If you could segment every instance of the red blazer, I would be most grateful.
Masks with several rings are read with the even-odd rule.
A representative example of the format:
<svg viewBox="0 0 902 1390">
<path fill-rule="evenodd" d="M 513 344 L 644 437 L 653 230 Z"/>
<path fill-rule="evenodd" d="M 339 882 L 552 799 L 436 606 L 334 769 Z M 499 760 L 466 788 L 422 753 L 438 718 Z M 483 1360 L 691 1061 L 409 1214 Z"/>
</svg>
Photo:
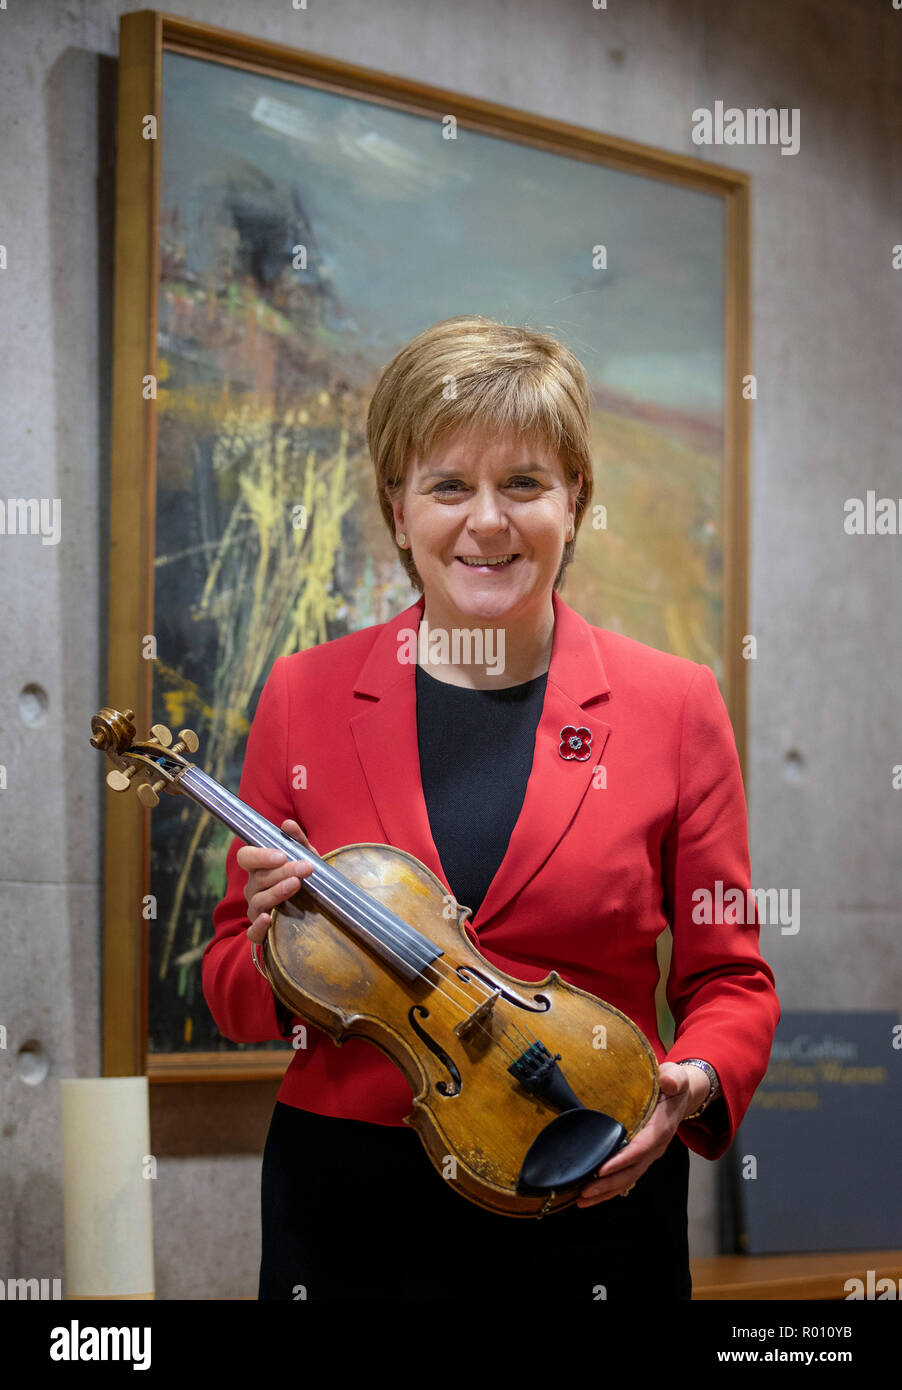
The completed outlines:
<svg viewBox="0 0 902 1390">
<path fill-rule="evenodd" d="M 467 932 L 486 958 L 520 979 L 535 981 L 552 970 L 625 1012 L 644 1031 L 660 1061 L 700 1056 L 717 1068 L 725 1099 L 678 1131 L 688 1147 L 713 1160 L 726 1150 L 765 1071 L 780 1011 L 771 970 L 758 951 L 758 925 L 698 925 L 692 921 L 694 890 L 750 886 L 746 807 L 733 731 L 712 670 L 587 623 L 554 592 L 555 629 L 546 692 L 524 804 L 502 862 Z M 295 818 L 319 853 L 363 841 L 394 844 L 418 857 L 449 888 L 431 837 L 419 772 L 414 665 L 398 662 L 398 632 L 418 628 L 423 597 L 390 621 L 276 660 L 260 698 L 248 742 L 239 796 L 276 823 Z M 392 1061 L 364 1039 L 351 1039 L 338 1048 L 325 1033 L 308 1025 L 306 1047 L 294 1051 L 277 1099 L 322 1114 L 399 1126 L 411 1107 L 412 1089 Z M 235 1042 L 254 1043 L 283 1037 L 271 988 L 254 967 L 246 934 L 245 874 L 236 864 L 237 838 L 227 854 L 227 893 L 214 912 L 215 935 L 203 956 L 203 993 L 221 1033 Z M 676 1024 L 676 1042 L 668 1051 L 658 1037 L 654 995 L 659 976 L 655 940 L 669 923 L 674 933 L 667 996 Z M 569 725 L 589 727 L 593 737 L 588 761 L 566 761 L 559 755 L 561 729 Z"/>
</svg>

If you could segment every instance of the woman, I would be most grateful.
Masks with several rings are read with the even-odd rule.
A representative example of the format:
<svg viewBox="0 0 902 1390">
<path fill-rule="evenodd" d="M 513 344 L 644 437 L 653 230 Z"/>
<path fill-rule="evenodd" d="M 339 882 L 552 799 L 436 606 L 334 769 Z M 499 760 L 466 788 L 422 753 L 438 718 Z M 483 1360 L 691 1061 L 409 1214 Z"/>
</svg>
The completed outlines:
<svg viewBox="0 0 902 1390">
<path fill-rule="evenodd" d="M 411 1109 L 412 1089 L 386 1056 L 360 1038 L 342 1044 L 288 1016 L 255 965 L 274 908 L 298 890 L 311 861 L 232 843 L 227 862 L 228 885 L 204 959 L 204 994 L 223 1035 L 244 1043 L 291 1036 L 297 1045 L 278 1097 L 264 1155 L 261 1298 L 446 1298 L 475 1289 L 517 1298 L 527 1289 L 571 1300 L 690 1297 L 687 1226 L 688 1147 L 713 1160 L 725 1151 L 765 1070 L 779 1013 L 772 972 L 759 953 L 757 924 L 698 925 L 697 893 L 749 887 L 747 824 L 741 776 L 729 718 L 710 669 L 587 624 L 557 594 L 592 495 L 590 408 L 585 373 L 574 355 L 549 335 L 465 315 L 436 324 L 409 343 L 386 368 L 370 404 L 367 429 L 383 513 L 419 600 L 394 619 L 276 661 L 261 696 L 248 741 L 240 795 L 318 853 L 363 840 L 398 845 L 424 862 L 471 913 L 467 932 L 486 958 L 520 979 L 540 979 L 551 969 L 628 1014 L 647 1036 L 659 1060 L 660 1102 L 642 1130 L 583 1186 L 577 1203 L 538 1222 L 489 1213 L 450 1191 L 403 1120 Z M 665 1049 L 655 1027 L 656 939 L 668 923 L 674 932 L 667 997 L 677 1025 L 674 1047 Z M 572 747 L 562 731 L 587 730 Z"/>
</svg>

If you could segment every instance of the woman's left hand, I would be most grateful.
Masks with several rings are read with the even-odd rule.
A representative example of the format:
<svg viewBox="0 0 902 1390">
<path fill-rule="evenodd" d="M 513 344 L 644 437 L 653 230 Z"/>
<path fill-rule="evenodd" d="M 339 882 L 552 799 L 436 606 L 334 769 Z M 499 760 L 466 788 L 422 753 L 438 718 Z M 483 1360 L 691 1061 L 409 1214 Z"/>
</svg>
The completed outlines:
<svg viewBox="0 0 902 1390">
<path fill-rule="evenodd" d="M 632 1187 L 653 1162 L 663 1154 L 686 1115 L 694 1113 L 703 1102 L 709 1090 L 709 1080 L 701 1068 L 662 1062 L 659 1068 L 659 1095 L 654 1113 L 638 1134 L 622 1149 L 599 1168 L 598 1173 L 580 1192 L 576 1206 L 588 1207 L 622 1194 Z"/>
</svg>

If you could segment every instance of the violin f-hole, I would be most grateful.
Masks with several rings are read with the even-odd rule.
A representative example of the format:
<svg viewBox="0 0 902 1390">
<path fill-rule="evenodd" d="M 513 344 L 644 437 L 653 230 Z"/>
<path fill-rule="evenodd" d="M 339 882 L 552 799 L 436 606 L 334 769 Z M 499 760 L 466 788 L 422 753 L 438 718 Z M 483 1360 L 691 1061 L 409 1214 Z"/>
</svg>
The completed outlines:
<svg viewBox="0 0 902 1390">
<path fill-rule="evenodd" d="M 409 1011 L 408 1018 L 414 1030 L 446 1068 L 451 1079 L 450 1083 L 443 1081 L 436 1083 L 436 1089 L 443 1097 L 450 1098 L 460 1093 L 462 1083 L 459 1071 L 453 1060 L 434 1038 L 429 1035 L 422 1027 L 415 1016 L 429 1017 L 429 1010 L 421 1005 L 413 1005 Z"/>
</svg>

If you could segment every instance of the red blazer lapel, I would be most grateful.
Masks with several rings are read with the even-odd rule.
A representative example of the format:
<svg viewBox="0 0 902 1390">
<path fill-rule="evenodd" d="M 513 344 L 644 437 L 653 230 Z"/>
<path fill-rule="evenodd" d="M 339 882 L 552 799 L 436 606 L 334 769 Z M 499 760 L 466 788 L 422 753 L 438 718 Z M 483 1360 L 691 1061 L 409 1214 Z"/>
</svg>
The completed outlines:
<svg viewBox="0 0 902 1390">
<path fill-rule="evenodd" d="M 416 718 L 415 665 L 399 660 L 406 632 L 416 633 L 425 604 L 423 597 L 383 626 L 358 676 L 353 693 L 364 709 L 350 720 L 351 732 L 387 843 L 396 845 L 417 857 L 448 886 L 431 836 L 420 774 Z"/>
<path fill-rule="evenodd" d="M 472 923 L 476 931 L 508 905 L 529 879 L 539 871 L 563 835 L 590 788 L 611 728 L 584 706 L 610 691 L 593 629 L 554 592 L 555 627 L 544 707 L 537 731 L 533 764 L 524 800 L 504 858 Z M 418 627 L 424 605 L 423 598 L 384 625 L 360 672 L 354 693 L 366 707 L 350 721 L 351 730 L 387 843 L 398 844 L 426 864 L 450 890 L 431 834 L 420 775 L 416 720 L 415 665 L 398 660 L 404 632 Z M 583 761 L 561 757 L 561 731 L 569 726 L 590 730 L 589 758 Z"/>
</svg>

